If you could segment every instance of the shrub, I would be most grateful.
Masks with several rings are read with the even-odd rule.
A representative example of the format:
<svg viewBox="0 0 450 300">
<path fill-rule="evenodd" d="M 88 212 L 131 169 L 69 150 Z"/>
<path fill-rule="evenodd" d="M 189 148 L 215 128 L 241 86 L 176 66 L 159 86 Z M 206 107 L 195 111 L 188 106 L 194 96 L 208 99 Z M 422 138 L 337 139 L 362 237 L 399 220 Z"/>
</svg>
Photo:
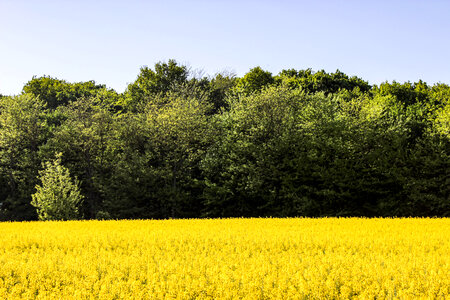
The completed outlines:
<svg viewBox="0 0 450 300">
<path fill-rule="evenodd" d="M 77 218 L 78 214 L 78 206 L 83 199 L 83 195 L 81 195 L 78 180 L 72 181 L 69 170 L 61 164 L 61 153 L 56 155 L 56 159 L 50 162 L 46 162 L 44 165 L 44 170 L 39 172 L 42 185 L 36 185 L 36 193 L 33 194 L 31 204 L 37 208 L 38 216 L 40 220 L 72 220 Z"/>
</svg>

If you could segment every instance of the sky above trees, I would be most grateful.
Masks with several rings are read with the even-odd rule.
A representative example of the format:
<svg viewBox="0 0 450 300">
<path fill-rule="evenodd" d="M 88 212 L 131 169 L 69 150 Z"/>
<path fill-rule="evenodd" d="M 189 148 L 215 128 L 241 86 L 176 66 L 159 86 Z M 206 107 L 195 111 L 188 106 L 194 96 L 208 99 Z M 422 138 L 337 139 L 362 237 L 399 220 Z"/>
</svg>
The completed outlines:
<svg viewBox="0 0 450 300">
<path fill-rule="evenodd" d="M 173 58 L 194 68 L 201 67 L 205 73 L 212 74 L 224 70 L 233 71 L 240 77 L 253 67 L 258 66 L 275 74 L 287 67 L 321 69 L 332 72 L 338 69 L 350 75 L 357 75 L 375 85 L 384 81 L 416 81 L 421 78 L 428 83 L 450 82 L 450 39 L 449 1 L 440 0 L 422 1 L 411 0 L 395 1 L 246 1 L 102 1 L 0 0 L 0 93 L 5 95 L 18 94 L 25 83 L 35 76 L 49 75 L 70 81 L 95 80 L 121 92 L 136 79 L 140 67 Z"/>
</svg>

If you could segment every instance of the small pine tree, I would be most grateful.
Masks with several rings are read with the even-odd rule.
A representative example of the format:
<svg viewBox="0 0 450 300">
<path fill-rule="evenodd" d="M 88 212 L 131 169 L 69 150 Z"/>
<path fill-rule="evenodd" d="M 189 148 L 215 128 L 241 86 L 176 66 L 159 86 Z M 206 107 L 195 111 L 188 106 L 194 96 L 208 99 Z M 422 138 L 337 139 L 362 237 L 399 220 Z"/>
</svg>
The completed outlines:
<svg viewBox="0 0 450 300">
<path fill-rule="evenodd" d="M 61 164 L 61 158 L 62 154 L 58 153 L 55 160 L 43 164 L 44 170 L 39 172 L 39 178 L 43 184 L 40 185 L 36 185 L 36 193 L 33 194 L 31 204 L 37 208 L 38 216 L 40 220 L 72 220 L 77 218 L 78 214 L 78 206 L 83 199 L 83 195 L 81 195 L 78 180 L 72 181 L 69 170 Z"/>
</svg>

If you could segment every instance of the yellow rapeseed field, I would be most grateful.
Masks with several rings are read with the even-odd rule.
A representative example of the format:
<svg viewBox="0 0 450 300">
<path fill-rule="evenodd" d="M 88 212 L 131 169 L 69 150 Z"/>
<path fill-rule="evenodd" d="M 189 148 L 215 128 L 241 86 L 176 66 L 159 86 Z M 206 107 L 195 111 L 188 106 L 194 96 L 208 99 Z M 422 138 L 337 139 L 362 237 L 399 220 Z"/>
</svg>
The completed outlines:
<svg viewBox="0 0 450 300">
<path fill-rule="evenodd" d="M 450 297 L 450 219 L 348 219 L 326 218 L 322 219 L 237 219 L 138 221 L 92 221 L 0 223 L 0 299 L 183 299 L 317 299 L 356 298 L 409 299 L 414 298 L 445 299 Z"/>
</svg>

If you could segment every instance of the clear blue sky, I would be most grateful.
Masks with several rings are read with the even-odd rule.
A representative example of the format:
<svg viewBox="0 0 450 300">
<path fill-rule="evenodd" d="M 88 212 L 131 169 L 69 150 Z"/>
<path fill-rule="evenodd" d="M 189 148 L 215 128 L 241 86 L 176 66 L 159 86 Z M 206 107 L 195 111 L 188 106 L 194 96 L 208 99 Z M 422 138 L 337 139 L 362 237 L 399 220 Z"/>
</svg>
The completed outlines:
<svg viewBox="0 0 450 300">
<path fill-rule="evenodd" d="M 259 65 L 275 74 L 286 68 L 334 71 L 338 69 L 350 75 L 355 75 L 376 84 L 386 80 L 415 81 L 422 79 L 431 84 L 438 82 L 450 83 L 450 0 L 357 1 L 350 0 L 336 1 L 245 1 L 215 1 L 166 1 L 32 0 L 0 0 L 0 94 L 17 94 L 32 76 L 48 75 L 70 81 L 94 80 L 122 92 L 137 76 L 140 67 L 173 58 L 196 69 L 202 69 L 209 75 L 224 70 L 233 71 L 240 77 L 251 68 Z"/>
</svg>

